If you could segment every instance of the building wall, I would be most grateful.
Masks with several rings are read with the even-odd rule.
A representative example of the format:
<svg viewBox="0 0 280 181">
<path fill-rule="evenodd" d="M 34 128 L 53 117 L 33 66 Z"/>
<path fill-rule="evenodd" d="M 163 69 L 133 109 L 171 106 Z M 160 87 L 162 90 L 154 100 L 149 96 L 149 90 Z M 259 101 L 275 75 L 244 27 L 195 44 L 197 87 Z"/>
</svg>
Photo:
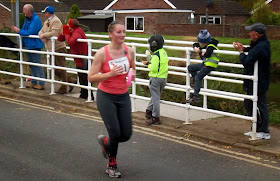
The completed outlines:
<svg viewBox="0 0 280 181">
<path fill-rule="evenodd" d="M 272 11 L 280 13 L 280 0 L 274 0 L 270 3 L 269 4 L 270 8 Z"/>
<path fill-rule="evenodd" d="M 157 31 L 157 26 L 163 24 L 177 25 L 182 24 L 188 24 L 189 18 L 188 20 L 189 13 L 139 13 L 135 14 L 116 14 L 116 19 L 119 20 L 120 20 L 125 23 L 125 17 L 129 17 L 127 16 L 134 17 L 144 17 L 144 32 L 142 33 L 151 34 L 156 33 Z"/>
<path fill-rule="evenodd" d="M 6 30 L 11 28 L 11 13 L 5 9 L 1 7 L 0 8 L 0 20 L 1 18 L 0 26 L 0 30 Z"/>
<path fill-rule="evenodd" d="M 221 22 L 223 25 L 224 21 L 225 21 L 225 24 L 236 24 L 241 25 L 246 24 L 244 23 L 248 20 L 249 16 L 239 15 L 230 15 L 223 17 L 222 15 L 221 18 Z M 204 15 L 196 15 L 196 20 L 194 21 L 198 24 L 200 24 L 200 17 L 202 16 L 206 16 Z M 213 15 L 209 14 L 209 16 L 220 16 L 218 15 Z M 225 20 L 224 19 L 225 17 Z"/>
<path fill-rule="evenodd" d="M 213 37 L 221 37 L 226 36 L 224 37 L 243 38 L 249 38 L 248 31 L 246 30 L 244 25 L 205 25 L 191 24 L 179 25 L 161 24 L 156 27 L 155 32 L 156 32 L 163 35 L 168 35 L 189 36 L 197 36 L 198 32 L 202 29 L 207 29 Z M 280 26 L 267 26 L 267 32 L 266 32 L 268 39 L 280 40 L 280 33 L 279 35 Z"/>
</svg>

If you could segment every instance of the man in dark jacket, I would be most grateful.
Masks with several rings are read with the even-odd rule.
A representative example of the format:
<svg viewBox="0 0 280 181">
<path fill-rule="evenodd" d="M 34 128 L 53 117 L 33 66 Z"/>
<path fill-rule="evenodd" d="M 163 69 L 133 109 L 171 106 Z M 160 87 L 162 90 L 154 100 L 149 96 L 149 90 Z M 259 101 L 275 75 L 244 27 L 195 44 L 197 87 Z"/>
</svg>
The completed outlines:
<svg viewBox="0 0 280 181">
<path fill-rule="evenodd" d="M 259 64 L 258 67 L 258 88 L 257 92 L 258 100 L 257 105 L 258 109 L 257 124 L 257 138 L 262 139 L 270 139 L 269 128 L 268 130 L 269 121 L 269 117 L 267 104 L 266 97 L 266 92 L 268 91 L 270 75 L 270 62 L 271 54 L 270 45 L 265 33 L 267 28 L 266 26 L 260 23 L 256 23 L 250 26 L 246 26 L 245 29 L 249 31 L 249 35 L 251 40 L 250 47 L 245 48 L 242 44 L 237 42 L 233 42 L 234 47 L 240 52 L 240 60 L 244 67 L 244 75 L 253 75 L 254 71 L 254 65 L 257 60 Z M 244 86 L 243 84 L 244 89 L 247 93 L 247 95 L 253 95 L 253 80 L 244 80 Z M 248 115 L 252 117 L 253 105 L 253 101 L 246 99 L 244 101 L 244 105 Z M 250 136 L 252 135 L 251 131 L 244 135 Z M 247 55 L 243 52 L 248 52 L 248 55 Z"/>
<path fill-rule="evenodd" d="M 41 28 L 41 21 L 34 11 L 34 7 L 30 4 L 26 4 L 23 8 L 23 13 L 24 13 L 26 17 L 23 25 L 21 29 L 15 26 L 12 26 L 12 30 L 17 33 L 18 33 L 22 36 L 37 35 Z M 43 46 L 41 39 L 37 38 L 35 38 L 23 37 L 22 41 L 24 46 L 29 50 L 35 50 L 40 51 Z M 43 67 L 39 66 L 29 65 L 31 71 L 31 75 L 34 77 L 44 78 L 44 72 Z M 34 88 L 39 90 L 43 90 L 44 88 L 44 81 L 40 80 L 31 79 L 31 84 L 25 87 L 30 88 Z M 27 58 L 29 62 L 36 63 L 41 63 L 41 54 L 35 53 L 31 53 L 27 52 Z"/>
</svg>

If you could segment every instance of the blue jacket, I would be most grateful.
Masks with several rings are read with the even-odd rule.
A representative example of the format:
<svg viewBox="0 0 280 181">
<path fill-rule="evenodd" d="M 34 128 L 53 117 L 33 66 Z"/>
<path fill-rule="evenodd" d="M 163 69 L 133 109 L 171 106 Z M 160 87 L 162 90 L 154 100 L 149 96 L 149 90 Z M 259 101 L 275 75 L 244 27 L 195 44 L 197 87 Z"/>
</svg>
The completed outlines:
<svg viewBox="0 0 280 181">
<path fill-rule="evenodd" d="M 21 36 L 38 35 L 38 33 L 41 29 L 41 21 L 39 17 L 37 16 L 35 12 L 34 12 L 31 18 L 28 18 L 26 17 L 23 25 L 19 32 L 19 33 Z M 23 46 L 27 47 L 27 49 L 41 49 L 43 46 L 43 44 L 40 38 L 29 38 L 25 37 L 21 40 L 23 41 Z"/>
<path fill-rule="evenodd" d="M 246 50 L 243 51 L 248 51 L 248 56 L 243 53 L 240 54 L 240 60 L 244 67 L 244 74 L 247 75 L 253 75 L 254 69 L 254 63 L 258 60 L 259 65 L 258 66 L 258 93 L 264 93 L 268 90 L 270 78 L 270 71 L 271 53 L 269 41 L 267 39 L 266 35 L 261 36 L 257 41 L 253 42 L 251 42 L 250 47 L 244 49 Z M 244 90 L 252 94 L 253 92 L 253 81 L 251 80 L 246 80 L 248 79 L 244 80 Z"/>
</svg>

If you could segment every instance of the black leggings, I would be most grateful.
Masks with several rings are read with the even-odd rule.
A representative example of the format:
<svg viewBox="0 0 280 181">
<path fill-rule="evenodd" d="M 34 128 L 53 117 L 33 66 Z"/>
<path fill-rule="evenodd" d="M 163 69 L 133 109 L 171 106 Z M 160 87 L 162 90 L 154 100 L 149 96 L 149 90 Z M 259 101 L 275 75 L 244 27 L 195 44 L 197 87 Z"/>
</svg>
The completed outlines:
<svg viewBox="0 0 280 181">
<path fill-rule="evenodd" d="M 111 156 L 115 156 L 117 155 L 118 147 L 119 142 L 124 142 L 129 140 L 132 134 L 132 124 L 131 103 L 129 93 L 127 92 L 124 94 L 110 94 L 102 91 L 98 89 L 97 92 L 97 107 L 103 120 L 109 135 L 108 154 Z"/>
</svg>

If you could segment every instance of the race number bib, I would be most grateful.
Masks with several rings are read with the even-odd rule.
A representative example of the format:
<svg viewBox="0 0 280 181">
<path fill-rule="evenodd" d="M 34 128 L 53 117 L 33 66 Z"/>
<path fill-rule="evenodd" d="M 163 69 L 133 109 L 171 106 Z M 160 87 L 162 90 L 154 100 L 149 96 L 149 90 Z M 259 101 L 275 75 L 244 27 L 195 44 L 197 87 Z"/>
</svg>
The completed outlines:
<svg viewBox="0 0 280 181">
<path fill-rule="evenodd" d="M 123 69 L 123 74 L 128 73 L 129 69 L 129 62 L 127 57 L 126 56 L 116 59 L 108 61 L 108 63 L 111 71 L 113 67 L 116 66 L 121 66 Z"/>
</svg>

